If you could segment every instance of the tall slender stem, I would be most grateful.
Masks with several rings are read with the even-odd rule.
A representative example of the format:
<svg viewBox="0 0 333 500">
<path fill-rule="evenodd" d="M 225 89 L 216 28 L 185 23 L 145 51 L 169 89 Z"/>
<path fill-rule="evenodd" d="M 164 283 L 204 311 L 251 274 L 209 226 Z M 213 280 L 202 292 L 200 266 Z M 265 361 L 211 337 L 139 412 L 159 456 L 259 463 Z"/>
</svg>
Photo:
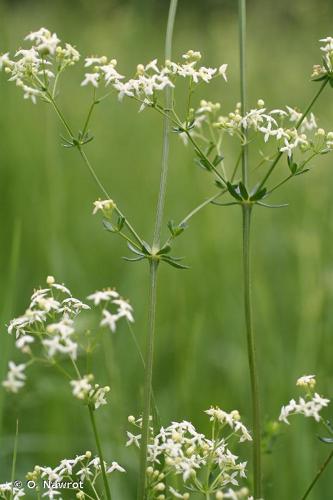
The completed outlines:
<svg viewBox="0 0 333 500">
<path fill-rule="evenodd" d="M 149 440 L 150 424 L 150 415 L 152 395 L 153 366 L 156 310 L 157 286 L 158 261 L 153 258 L 150 261 L 150 291 L 148 321 L 148 330 L 146 342 L 145 374 L 144 389 L 144 403 L 142 421 L 142 429 L 139 478 L 138 485 L 138 500 L 144 500 L 146 496 L 146 479 L 147 453 Z M 156 214 L 155 227 L 152 246 L 153 252 L 159 247 L 162 227 L 167 182 L 169 151 L 169 130 L 170 124 L 169 111 L 164 115 L 163 132 L 163 145 L 160 182 Z M 170 0 L 169 12 L 167 25 L 165 47 L 165 59 L 171 60 L 173 32 L 178 0 Z M 171 109 L 173 97 L 172 90 L 166 86 L 165 93 L 166 109 Z"/>
<path fill-rule="evenodd" d="M 111 494 L 110 489 L 107 478 L 105 468 L 103 455 L 99 437 L 95 420 L 94 411 L 94 409 L 90 406 L 88 407 L 89 411 L 90 419 L 93 431 L 96 444 L 99 457 L 103 481 L 107 500 L 111 500 Z"/>
<path fill-rule="evenodd" d="M 243 204 L 243 247 L 244 297 L 245 317 L 248 359 L 250 376 L 252 408 L 253 444 L 253 459 L 254 499 L 259 499 L 262 495 L 262 488 L 261 484 L 262 480 L 261 467 L 261 428 L 260 409 L 259 390 L 258 375 L 256 357 L 256 348 L 252 320 L 251 278 L 250 245 L 251 218 L 252 206 L 249 204 Z"/>
<path fill-rule="evenodd" d="M 261 450 L 261 427 L 258 374 L 256 358 L 256 350 L 255 339 L 252 322 L 251 278 L 250 241 L 252 204 L 243 202 L 242 206 L 243 222 L 243 262 L 244 284 L 244 304 L 248 360 L 250 376 L 252 408 L 253 444 L 253 468 L 254 498 L 259 499 L 262 495 Z M 246 111 L 246 6 L 246 0 L 239 0 L 239 33 L 240 55 L 240 88 L 242 116 Z M 247 132 L 244 128 L 245 139 L 242 148 L 242 180 L 244 185 L 248 186 L 248 157 Z"/>
<path fill-rule="evenodd" d="M 169 153 L 169 132 L 170 124 L 169 111 L 167 111 L 163 121 L 163 143 L 162 160 L 159 193 L 157 207 L 154 236 L 153 241 L 153 246 L 158 246 L 160 242 L 161 230 L 162 226 L 167 182 Z M 167 27 L 165 45 L 165 59 L 170 61 L 172 53 L 172 46 L 173 32 L 178 1 L 179 0 L 171 0 L 170 4 Z M 173 94 L 173 89 L 167 86 L 165 90 L 165 106 L 166 110 L 170 110 L 172 108 Z"/>
<path fill-rule="evenodd" d="M 18 445 L 18 440 L 19 424 L 17 419 L 16 424 L 16 428 L 14 446 L 12 463 L 11 478 L 11 488 L 10 499 L 13 500 L 14 496 L 14 481 L 16 470 L 17 451 Z"/>
<path fill-rule="evenodd" d="M 319 469 L 316 475 L 306 491 L 301 500 L 306 500 L 317 482 L 318 481 L 333 457 L 333 449 Z"/>
<path fill-rule="evenodd" d="M 149 440 L 150 424 L 150 413 L 152 393 L 153 364 L 154 352 L 155 323 L 156 315 L 157 283 L 157 278 L 158 260 L 150 260 L 150 279 L 149 302 L 148 332 L 146 340 L 146 353 L 145 370 L 144 393 L 144 405 L 142 419 L 142 431 L 140 457 L 140 471 L 138 487 L 138 500 L 145 500 L 146 471 L 147 463 L 147 449 Z"/>
<path fill-rule="evenodd" d="M 240 86 L 241 108 L 241 114 L 244 116 L 246 112 L 247 104 L 246 74 L 246 0 L 239 0 L 239 36 L 240 58 Z M 247 133 L 247 129 L 244 127 L 242 127 L 242 133 L 244 137 L 244 142 L 242 148 L 242 179 L 243 183 L 247 188 L 248 178 L 248 154 Z"/>
</svg>

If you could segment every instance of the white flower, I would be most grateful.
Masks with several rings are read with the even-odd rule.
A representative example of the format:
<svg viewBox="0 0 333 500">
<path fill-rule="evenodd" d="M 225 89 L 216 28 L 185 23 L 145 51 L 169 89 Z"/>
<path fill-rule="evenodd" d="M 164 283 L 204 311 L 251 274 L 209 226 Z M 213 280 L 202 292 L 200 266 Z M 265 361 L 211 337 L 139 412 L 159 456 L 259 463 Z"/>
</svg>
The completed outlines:
<svg viewBox="0 0 333 500">
<path fill-rule="evenodd" d="M 330 400 L 328 399 L 322 398 L 319 394 L 315 393 L 311 399 L 306 400 L 300 397 L 297 403 L 293 398 L 287 405 L 282 407 L 280 415 L 279 420 L 289 424 L 288 419 L 290 415 L 299 414 L 303 414 L 304 416 L 314 418 L 318 422 L 321 420 L 320 411 L 329 404 Z"/>
<path fill-rule="evenodd" d="M 140 446 L 141 434 L 137 435 L 132 434 L 131 432 L 127 431 L 128 442 L 127 440 L 126 445 L 127 446 L 129 446 L 133 444 L 137 447 L 139 448 Z"/>
<path fill-rule="evenodd" d="M 106 394 L 110 392 L 110 387 L 108 386 L 101 387 L 97 384 L 95 384 L 95 387 L 90 391 L 89 396 L 90 399 L 94 404 L 95 409 L 97 409 L 101 406 L 107 404 L 106 398 Z"/>
<path fill-rule="evenodd" d="M 228 66 L 228 64 L 224 64 L 220 66 L 218 71 L 220 75 L 224 78 L 225 81 L 227 81 L 226 71 Z"/>
<path fill-rule="evenodd" d="M 93 56 L 91 57 L 85 58 L 85 65 L 83 66 L 88 67 L 97 65 L 99 66 L 107 63 L 107 57 L 103 56 L 101 57 Z"/>
<path fill-rule="evenodd" d="M 74 361 L 77 357 L 78 343 L 74 342 L 68 337 L 63 337 L 59 335 L 56 335 L 52 337 L 53 338 L 42 340 L 43 345 L 47 350 L 47 357 L 52 358 L 57 354 L 68 354 Z"/>
<path fill-rule="evenodd" d="M 110 289 L 106 289 L 101 291 L 96 291 L 96 292 L 88 296 L 87 299 L 93 302 L 95 306 L 100 304 L 102 302 L 107 302 L 113 299 L 117 299 L 120 295 L 114 290 Z"/>
<path fill-rule="evenodd" d="M 35 105 L 37 101 L 37 97 L 41 95 L 41 92 L 35 88 L 25 85 L 22 86 L 24 93 L 24 99 L 30 99 Z"/>
<path fill-rule="evenodd" d="M 92 374 L 89 374 L 78 380 L 73 380 L 69 382 L 72 387 L 73 395 L 77 398 L 81 400 L 85 400 L 89 403 L 93 403 L 96 410 L 101 406 L 107 404 L 106 395 L 110 390 L 110 386 L 100 387 L 98 384 L 92 385 L 92 382 L 94 378 Z"/>
<path fill-rule="evenodd" d="M 118 307 L 117 314 L 119 318 L 122 317 L 126 317 L 130 322 L 134 322 L 134 319 L 132 313 L 133 309 L 131 305 L 126 301 L 122 299 L 117 299 L 112 301 L 114 305 L 115 304 L 119 306 Z"/>
<path fill-rule="evenodd" d="M 103 314 L 103 318 L 100 323 L 100 327 L 101 326 L 109 327 L 112 332 L 116 332 L 116 324 L 120 317 L 118 314 L 113 314 L 108 311 L 109 310 L 103 309 L 102 314 Z"/>
<path fill-rule="evenodd" d="M 74 323 L 74 321 L 70 319 L 66 318 L 65 318 L 60 321 L 60 322 L 56 323 L 52 323 L 47 326 L 47 332 L 51 334 L 58 333 L 60 334 L 61 338 L 65 339 L 71 336 L 75 331 L 73 327 Z"/>
<path fill-rule="evenodd" d="M 82 81 L 81 86 L 85 86 L 89 84 L 93 85 L 96 88 L 98 88 L 100 79 L 100 74 L 96 72 L 97 73 L 86 73 L 85 76 L 84 80 Z"/>
<path fill-rule="evenodd" d="M 93 474 L 89 468 L 90 467 L 83 467 L 82 469 L 77 472 L 77 474 L 80 478 L 81 481 L 85 481 L 87 478 L 89 481 L 89 477 L 93 475 Z"/>
<path fill-rule="evenodd" d="M 302 116 L 302 113 L 299 112 L 293 108 L 286 106 L 287 109 L 289 114 L 289 118 L 291 122 L 298 122 Z"/>
<path fill-rule="evenodd" d="M 297 380 L 296 385 L 298 386 L 312 389 L 316 384 L 316 382 L 315 375 L 306 375 L 301 377 Z"/>
<path fill-rule="evenodd" d="M 24 353 L 30 353 L 30 349 L 29 344 L 31 344 L 36 340 L 30 335 L 23 335 L 17 339 L 15 344 L 17 348 L 23 352 Z"/>
<path fill-rule="evenodd" d="M 4 66 L 5 68 L 10 61 L 9 57 L 9 53 L 8 52 L 3 54 L 0 57 L 0 72 L 3 68 Z"/>
<path fill-rule="evenodd" d="M 71 385 L 73 389 L 72 391 L 74 396 L 80 400 L 84 400 L 89 394 L 92 388 L 92 386 L 90 382 L 93 380 L 93 375 L 89 374 L 91 375 L 85 375 L 82 379 L 70 381 L 70 385 Z"/>
<path fill-rule="evenodd" d="M 123 473 L 127 471 L 116 462 L 114 460 L 111 465 L 106 471 L 107 473 L 111 473 L 115 471 L 121 472 Z"/>
<path fill-rule="evenodd" d="M 93 214 L 94 216 L 98 211 L 102 211 L 105 215 L 106 212 L 110 216 L 109 212 L 112 212 L 115 207 L 116 209 L 116 205 L 113 200 L 109 199 L 105 200 L 99 200 L 101 199 L 97 200 L 92 204 L 94 205 Z"/>
<path fill-rule="evenodd" d="M 16 365 L 13 361 L 9 361 L 9 370 L 7 374 L 7 379 L 1 383 L 9 392 L 17 393 L 25 384 L 26 376 L 24 372 L 26 368 L 26 364 Z"/>
<path fill-rule="evenodd" d="M 239 432 L 241 434 L 240 441 L 241 442 L 248 440 L 251 442 L 252 438 L 249 432 L 243 423 L 241 422 L 239 412 L 236 410 L 231 411 L 233 412 L 228 413 L 224 411 L 217 407 L 213 407 L 205 411 L 206 414 L 210 416 L 210 420 L 213 421 L 215 420 L 222 424 L 228 424 L 235 432 Z"/>
<path fill-rule="evenodd" d="M 63 294 L 71 296 L 71 293 L 69 289 L 62 284 L 54 283 L 51 286 L 56 289 L 63 293 Z"/>
</svg>

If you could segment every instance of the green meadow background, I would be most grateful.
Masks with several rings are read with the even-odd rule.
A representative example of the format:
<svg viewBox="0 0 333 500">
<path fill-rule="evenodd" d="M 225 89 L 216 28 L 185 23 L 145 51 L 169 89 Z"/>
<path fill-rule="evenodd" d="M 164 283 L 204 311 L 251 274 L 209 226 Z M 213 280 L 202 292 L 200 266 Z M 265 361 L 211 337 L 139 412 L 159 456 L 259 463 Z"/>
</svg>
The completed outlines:
<svg viewBox="0 0 333 500">
<path fill-rule="evenodd" d="M 122 241 L 104 230 L 99 217 L 92 217 L 92 203 L 100 194 L 75 150 L 65 150 L 61 145 L 62 127 L 47 104 L 23 101 L 21 92 L 0 75 L 0 311 L 1 315 L 0 368 L 3 379 L 14 341 L 7 335 L 5 325 L 10 318 L 25 312 L 32 289 L 43 284 L 49 273 L 72 288 L 74 296 L 83 298 L 96 289 L 112 285 L 134 305 L 135 319 L 134 331 L 143 348 L 147 316 L 147 263 L 131 263 L 121 260 L 128 252 Z M 294 384 L 297 377 L 311 372 L 318 375 L 318 391 L 333 398 L 333 159 L 330 155 L 316 160 L 312 171 L 286 186 L 274 196 L 274 201 L 290 203 L 284 210 L 255 209 L 252 248 L 254 273 L 253 288 L 263 415 L 266 422 L 277 419 L 281 405 L 298 394 Z M 249 386 L 242 305 L 241 220 L 239 207 L 208 207 L 193 219 L 187 231 L 176 241 L 174 254 L 185 256 L 191 270 L 181 271 L 161 265 L 158 298 L 154 388 L 163 424 L 175 419 L 188 419 L 204 431 L 209 428 L 203 411 L 214 403 L 229 411 L 237 407 L 250 426 Z M 0 2 L 0 51 L 14 51 L 27 33 L 44 25 L 57 33 L 62 40 L 75 44 L 83 55 L 104 54 L 118 59 L 119 71 L 129 75 L 138 63 L 162 56 L 168 1 L 39 1 Z M 248 79 L 249 101 L 253 107 L 260 96 L 273 108 L 288 104 L 303 109 L 317 88 L 309 79 L 313 63 L 320 62 L 319 38 L 332 34 L 333 4 L 327 0 L 261 1 L 248 0 Z M 97 108 L 90 127 L 96 139 L 85 149 L 107 189 L 148 242 L 152 237 L 160 169 L 162 126 L 160 116 L 148 110 L 139 115 L 136 103 L 126 100 L 121 105 L 113 95 Z M 16 422 L 19 418 L 19 450 L 16 475 L 20 480 L 35 464 L 55 466 L 61 459 L 94 448 L 87 412 L 72 396 L 68 383 L 51 370 L 35 367 L 29 371 L 28 389 L 13 397 L 0 390 L 0 482 L 9 481 Z M 144 372 L 130 334 L 124 322 L 114 336 L 105 331 L 104 346 L 96 355 L 95 367 L 100 382 L 111 385 L 111 403 L 97 414 L 107 458 L 127 466 L 127 476 L 115 476 L 112 486 L 115 500 L 134 499 L 137 464 L 136 450 L 124 448 L 128 414 L 140 414 Z M 232 110 L 239 97 L 237 1 L 180 1 L 174 40 L 175 59 L 190 48 L 202 51 L 205 65 L 229 64 L 229 84 L 220 81 L 202 88 L 201 97 L 221 101 L 224 112 Z M 317 468 L 331 450 L 317 439 L 318 429 L 311 421 L 295 417 L 290 427 L 282 426 L 273 447 L 265 455 L 265 500 L 300 499 Z M 165 219 L 180 220 L 189 210 L 215 191 L 210 177 L 194 165 L 191 148 L 185 148 L 177 136 L 172 136 L 169 179 Z M 81 128 L 90 100 L 90 90 L 79 86 L 84 71 L 80 64 L 64 76 L 59 101 L 75 130 Z M 333 129 L 333 89 L 327 87 L 315 110 L 320 117 L 320 126 Z M 332 465 L 310 497 L 314 500 L 332 499 Z M 233 165 L 238 152 L 230 145 L 225 164 Z M 280 179 L 287 167 L 282 161 L 275 176 Z M 239 453 L 248 457 L 250 449 L 244 444 Z"/>
</svg>

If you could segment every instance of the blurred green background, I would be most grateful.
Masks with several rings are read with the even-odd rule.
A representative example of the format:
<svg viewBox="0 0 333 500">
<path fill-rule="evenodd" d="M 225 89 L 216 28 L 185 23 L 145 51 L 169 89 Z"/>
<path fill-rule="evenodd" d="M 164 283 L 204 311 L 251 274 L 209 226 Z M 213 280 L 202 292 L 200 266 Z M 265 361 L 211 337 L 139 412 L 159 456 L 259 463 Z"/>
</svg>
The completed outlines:
<svg viewBox="0 0 333 500">
<path fill-rule="evenodd" d="M 127 253 L 122 241 L 104 231 L 99 218 L 91 216 L 92 204 L 99 194 L 76 151 L 61 148 L 61 127 L 48 105 L 23 101 L 21 93 L 2 74 L 0 84 L 0 197 L 1 231 L 0 235 L 1 379 L 11 352 L 11 339 L 7 339 L 5 323 L 26 309 L 31 290 L 52 274 L 71 288 L 75 296 L 83 298 L 99 287 L 115 286 L 123 296 L 130 298 L 135 310 L 135 333 L 143 347 L 147 315 L 147 264 L 128 264 L 120 258 Z M 163 423 L 185 417 L 205 431 L 208 422 L 202 411 L 215 403 L 227 410 L 238 408 L 249 425 L 250 419 L 249 387 L 242 307 L 241 218 L 238 208 L 209 207 L 197 216 L 176 243 L 175 254 L 184 255 L 192 269 L 181 272 L 163 265 L 160 272 L 154 386 Z M 332 397 L 333 269 L 333 246 L 332 157 L 317 159 L 312 172 L 289 184 L 275 196 L 276 201 L 291 204 L 285 210 L 255 210 L 253 244 L 255 323 L 258 342 L 263 414 L 266 420 L 277 419 L 281 405 L 297 394 L 294 379 L 306 373 L 317 373 L 319 392 Z M 75 44 L 82 55 L 105 54 L 118 59 L 119 71 L 129 75 L 136 64 L 162 56 L 168 1 L 39 1 L 2 1 L 0 15 L 1 51 L 14 51 L 27 33 L 43 25 L 56 32 L 62 40 Z M 318 38 L 332 34 L 333 4 L 326 0 L 248 1 L 249 102 L 254 105 L 260 96 L 273 108 L 288 104 L 302 109 L 317 88 L 308 78 L 313 64 L 320 61 Z M 91 124 L 95 139 L 86 150 L 105 185 L 145 239 L 151 241 L 159 178 L 162 130 L 160 117 L 149 111 L 139 114 L 137 105 L 129 100 L 120 105 L 114 95 L 98 107 Z M 54 465 L 61 459 L 94 447 L 86 413 L 72 397 L 67 383 L 49 370 L 32 369 L 26 391 L 14 397 L 1 392 L 0 483 L 9 480 L 16 417 L 20 426 L 18 478 L 37 463 Z M 134 499 L 137 459 L 135 452 L 124 448 L 127 415 L 140 413 L 143 371 L 130 335 L 124 323 L 115 336 L 106 334 L 105 344 L 95 358 L 100 380 L 112 386 L 111 403 L 97 414 L 103 433 L 107 457 L 128 467 L 127 480 L 122 477 L 113 484 L 116 500 Z M 222 110 L 231 111 L 239 96 L 237 1 L 180 0 L 175 29 L 174 58 L 191 48 L 202 51 L 207 65 L 229 64 L 229 82 L 203 87 L 201 97 L 222 101 Z M 299 499 L 330 448 L 317 440 L 318 429 L 308 420 L 295 418 L 290 428 L 283 426 L 272 453 L 265 456 L 266 494 L 267 500 Z M 173 135 L 165 220 L 178 220 L 214 190 L 210 177 L 194 165 L 191 147 L 187 148 Z M 83 72 L 81 64 L 64 77 L 60 102 L 75 129 L 81 127 L 91 98 L 88 89 L 79 87 Z M 332 91 L 328 87 L 315 110 L 321 126 L 333 129 Z M 332 498 L 332 472 L 328 470 L 310 498 L 322 500 Z M 230 148 L 226 163 L 234 163 L 238 151 Z M 277 177 L 287 167 L 281 163 Z M 247 446 L 239 452 L 248 455 Z"/>
</svg>

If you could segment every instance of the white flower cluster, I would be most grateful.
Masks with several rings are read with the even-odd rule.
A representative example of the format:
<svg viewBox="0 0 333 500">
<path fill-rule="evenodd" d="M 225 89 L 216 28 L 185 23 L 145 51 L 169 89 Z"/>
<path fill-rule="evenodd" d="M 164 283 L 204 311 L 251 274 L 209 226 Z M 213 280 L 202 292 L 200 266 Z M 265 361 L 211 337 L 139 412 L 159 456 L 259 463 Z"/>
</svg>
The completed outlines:
<svg viewBox="0 0 333 500">
<path fill-rule="evenodd" d="M 28 308 L 23 315 L 10 321 L 8 328 L 8 334 L 16 333 L 16 345 L 17 348 L 26 354 L 31 354 L 33 345 L 37 342 L 40 341 L 49 358 L 53 358 L 56 354 L 69 355 L 73 360 L 77 358 L 78 344 L 75 340 L 74 318 L 78 316 L 82 310 L 91 309 L 88 305 L 73 297 L 69 289 L 62 284 L 56 283 L 53 277 L 49 276 L 47 280 L 48 287 L 38 289 L 32 294 L 30 304 Z"/>
<path fill-rule="evenodd" d="M 247 441 L 252 441 L 252 438 L 248 430 L 245 425 L 241 422 L 241 418 L 238 410 L 233 410 L 232 412 L 228 413 L 217 407 L 213 407 L 208 410 L 204 411 L 208 416 L 209 414 L 211 422 L 216 421 L 222 425 L 226 424 L 233 430 L 235 434 L 239 435 L 240 439 L 238 440 L 241 442 Z"/>
<path fill-rule="evenodd" d="M 11 392 L 16 393 L 25 385 L 26 376 L 25 374 L 26 364 L 16 365 L 13 361 L 9 361 L 9 369 L 7 374 L 7 378 L 4 380 L 2 384 L 5 389 Z"/>
<path fill-rule="evenodd" d="M 118 293 L 113 289 L 103 289 L 105 290 L 97 291 L 86 298 L 94 303 L 95 306 L 101 305 L 103 306 L 102 313 L 103 316 L 99 326 L 110 328 L 109 329 L 113 332 L 117 331 L 116 330 L 117 323 L 120 319 L 125 318 L 130 322 L 134 322 L 133 313 L 133 309 L 129 302 L 121 298 Z M 115 307 L 115 311 L 111 312 L 106 308 L 111 306 Z"/>
<path fill-rule="evenodd" d="M 59 358 L 68 357 L 74 362 L 77 358 L 79 351 L 85 352 L 85 343 L 80 332 L 76 330 L 74 321 L 81 312 L 92 308 L 72 295 L 70 290 L 62 284 L 56 283 L 54 277 L 50 276 L 46 279 L 48 287 L 35 290 L 31 296 L 30 305 L 23 315 L 10 321 L 7 332 L 16 336 L 16 348 L 31 358 L 29 363 L 17 365 L 10 360 L 8 374 L 2 384 L 8 391 L 16 393 L 24 386 L 26 378 L 25 369 L 29 364 L 33 363 L 41 353 L 50 363 Z M 109 328 L 113 333 L 116 329 L 117 322 L 125 316 L 129 322 L 134 322 L 133 310 L 130 304 L 119 296 L 118 292 L 112 289 L 95 292 L 87 298 L 96 305 L 103 304 L 102 316 L 100 326 Z M 104 403 L 104 397 L 108 388 L 102 388 L 97 385 L 89 385 L 89 398 L 97 407 Z M 84 384 L 85 378 L 74 383 Z M 106 308 L 112 306 L 115 311 L 111 312 Z"/>
<path fill-rule="evenodd" d="M 96 409 L 103 405 L 107 404 L 106 398 L 106 394 L 110 392 L 110 387 L 108 386 L 101 387 L 97 384 L 93 384 L 94 376 L 90 374 L 86 375 L 79 379 L 70 381 L 72 388 L 73 395 L 77 398 L 84 401 L 88 404 L 91 404 Z"/>
<path fill-rule="evenodd" d="M 289 106 L 284 109 L 267 110 L 264 100 L 259 99 L 256 107 L 242 115 L 240 102 L 236 104 L 235 110 L 227 115 L 217 115 L 221 107 L 220 103 L 213 103 L 202 100 L 198 109 L 193 114 L 193 120 L 191 134 L 201 136 L 206 133 L 203 126 L 207 125 L 207 133 L 211 138 L 212 128 L 221 133 L 226 132 L 232 136 L 237 136 L 243 142 L 245 138 L 242 132 L 244 128 L 249 132 L 259 133 L 266 144 L 271 139 L 275 140 L 279 151 L 291 157 L 296 150 L 303 152 L 313 151 L 320 155 L 333 149 L 333 132 L 326 133 L 323 129 L 318 128 L 317 121 L 313 113 L 303 119 L 298 130 L 298 125 L 302 118 L 302 113 Z M 218 141 L 222 142 L 222 134 Z"/>
<path fill-rule="evenodd" d="M 314 388 L 316 384 L 316 380 L 315 375 L 307 375 L 300 377 L 296 382 L 296 384 L 297 386 L 312 390 Z"/>
<path fill-rule="evenodd" d="M 216 498 L 248 498 L 248 491 L 243 489 L 241 494 L 234 492 L 236 496 L 217 496 L 220 495 L 230 495 L 232 491 L 231 487 L 238 486 L 239 479 L 245 478 L 246 462 L 239 462 L 238 457 L 230 451 L 228 441 L 234 435 L 240 436 L 240 441 L 251 440 L 251 437 L 243 424 L 241 424 L 238 411 L 228 413 L 216 408 L 206 411 L 212 423 L 212 436 L 209 440 L 204 434 L 198 433 L 194 426 L 189 421 L 173 422 L 166 428 L 162 427 L 157 435 L 153 436 L 153 432 L 151 428 L 151 439 L 148 448 L 148 457 L 147 480 L 149 491 L 156 495 L 151 498 L 167 498 L 167 494 L 171 494 L 173 498 L 189 498 L 189 491 L 208 492 L 217 495 Z M 171 475 L 182 477 L 184 493 L 179 491 L 165 484 L 164 478 Z M 140 448 L 141 434 L 134 434 L 127 432 L 128 439 L 127 446 L 134 445 Z M 129 417 L 129 421 L 141 430 L 141 419 L 137 420 L 133 417 Z M 233 432 L 228 432 L 227 437 L 223 437 L 223 429 L 227 423 L 232 428 Z M 214 468 L 214 477 L 208 486 L 204 483 L 206 479 Z"/>
<path fill-rule="evenodd" d="M 76 63 L 80 58 L 80 53 L 71 45 L 66 42 L 64 47 L 60 46 L 60 41 L 57 35 L 44 28 L 42 28 L 37 31 L 31 33 L 25 37 L 26 41 L 32 42 L 31 48 L 25 49 L 21 49 L 16 52 L 13 59 L 10 59 L 8 52 L 0 56 L 0 70 L 3 69 L 10 76 L 9 81 L 15 82 L 18 87 L 22 88 L 25 99 L 31 99 L 32 103 L 36 103 L 37 98 L 43 95 L 45 91 L 49 88 L 50 82 L 67 67 Z"/>
<path fill-rule="evenodd" d="M 85 86 L 89 84 L 97 88 L 102 79 L 106 85 L 111 84 L 117 92 L 120 100 L 125 96 L 139 99 L 142 103 L 141 111 L 146 106 L 151 105 L 156 99 L 156 93 L 163 90 L 167 87 L 175 88 L 175 77 L 190 78 L 194 85 L 202 82 L 209 83 L 213 78 L 219 75 L 226 79 L 227 64 L 223 64 L 218 68 L 213 68 L 202 66 L 197 67 L 201 57 L 200 52 L 189 50 L 183 57 L 184 62 L 178 63 L 167 60 L 164 65 L 159 65 L 157 58 L 145 65 L 141 64 L 138 65 L 135 77 L 123 82 L 125 77 L 119 74 L 115 69 L 118 62 L 114 59 L 107 63 L 107 57 L 91 57 L 86 59 L 85 67 L 93 67 L 93 73 L 87 73 L 81 85 Z"/>
<path fill-rule="evenodd" d="M 79 455 L 72 459 L 63 459 L 55 468 L 39 466 L 35 466 L 34 470 L 26 475 L 27 479 L 35 482 L 39 492 L 43 490 L 42 484 L 48 483 L 48 489 L 41 496 L 49 499 L 58 498 L 61 494 L 60 489 L 70 485 L 70 488 L 76 493 L 75 497 L 79 499 L 91 498 L 88 493 L 86 495 L 85 490 L 90 491 L 89 484 L 95 484 L 96 480 L 101 474 L 101 466 L 99 457 L 92 458 L 92 453 L 88 450 L 85 454 Z M 124 473 L 125 469 L 116 462 L 112 462 L 110 466 L 104 461 L 105 470 L 107 474 L 111 474 L 116 471 Z"/>
<path fill-rule="evenodd" d="M 8 499 L 17 500 L 20 498 L 25 496 L 24 488 L 19 488 L 11 483 L 12 482 L 8 482 L 0 484 L 0 498 L 3 499 L 10 500 Z"/>
<path fill-rule="evenodd" d="M 315 80 L 322 80 L 324 79 L 333 72 L 333 37 L 327 37 L 325 38 L 318 40 L 324 44 L 321 46 L 321 50 L 323 53 L 323 65 L 314 65 L 311 77 Z"/>
<path fill-rule="evenodd" d="M 109 60 L 104 56 L 100 57 L 90 57 L 85 59 L 85 67 L 91 67 L 94 72 L 87 72 L 84 79 L 80 85 L 85 86 L 89 84 L 98 89 L 99 84 L 103 79 L 106 86 L 113 83 L 117 84 L 121 80 L 126 77 L 119 74 L 116 69 L 117 63 L 118 62 L 114 59 Z"/>
<path fill-rule="evenodd" d="M 327 407 L 331 400 L 322 397 L 317 393 L 313 393 L 312 390 L 316 383 L 314 375 L 307 375 L 309 376 L 304 376 L 298 379 L 296 384 L 301 387 L 305 388 L 307 390 L 307 394 L 305 398 L 301 397 L 299 398 L 298 402 L 293 398 L 287 405 L 282 407 L 279 420 L 289 424 L 288 418 L 292 415 L 299 414 L 313 418 L 318 422 L 322 419 L 320 413 L 323 408 Z"/>
</svg>

